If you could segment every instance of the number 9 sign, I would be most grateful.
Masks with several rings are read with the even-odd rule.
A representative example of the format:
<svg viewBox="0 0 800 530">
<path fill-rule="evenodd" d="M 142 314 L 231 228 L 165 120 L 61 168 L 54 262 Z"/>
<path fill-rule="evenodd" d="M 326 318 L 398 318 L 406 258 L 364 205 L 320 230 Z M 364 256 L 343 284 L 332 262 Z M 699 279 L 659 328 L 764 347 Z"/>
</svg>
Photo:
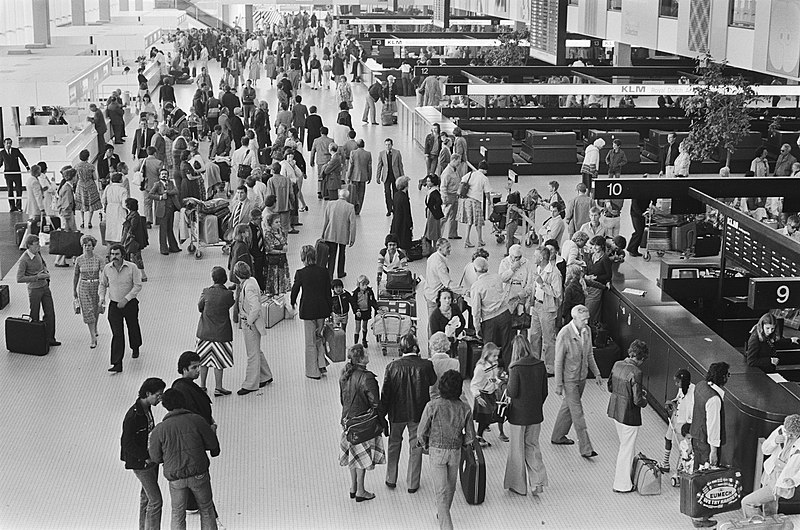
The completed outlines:
<svg viewBox="0 0 800 530">
<path fill-rule="evenodd" d="M 790 289 L 788 285 L 782 284 L 777 287 L 776 292 L 776 299 L 777 303 L 782 305 L 789 301 L 790 293 Z"/>
</svg>

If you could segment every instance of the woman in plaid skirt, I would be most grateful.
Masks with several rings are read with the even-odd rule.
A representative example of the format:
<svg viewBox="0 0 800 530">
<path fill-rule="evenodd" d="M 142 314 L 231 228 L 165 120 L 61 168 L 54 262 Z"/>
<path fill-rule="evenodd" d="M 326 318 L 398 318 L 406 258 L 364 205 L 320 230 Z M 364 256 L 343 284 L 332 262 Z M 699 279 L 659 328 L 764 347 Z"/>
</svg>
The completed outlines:
<svg viewBox="0 0 800 530">
<path fill-rule="evenodd" d="M 215 266 L 212 270 L 211 276 L 214 283 L 211 287 L 205 288 L 198 303 L 198 309 L 201 314 L 197 330 L 197 346 L 196 350 L 201 359 L 200 374 L 200 386 L 205 392 L 209 367 L 214 368 L 215 380 L 215 397 L 230 395 L 231 391 L 222 387 L 223 369 L 233 367 L 233 330 L 230 317 L 230 310 L 235 304 L 233 292 L 226 288 L 227 272 L 223 267 Z"/>
<path fill-rule="evenodd" d="M 347 420 L 378 408 L 380 401 L 379 388 L 375 374 L 366 369 L 369 359 L 368 353 L 361 344 L 355 344 L 348 349 L 348 360 L 340 379 L 340 395 L 343 408 L 341 422 L 344 427 Z M 385 453 L 382 437 L 379 433 L 375 438 L 358 444 L 350 444 L 343 429 L 340 445 L 342 452 L 339 460 L 340 466 L 349 466 L 351 478 L 350 498 L 360 502 L 372 500 L 376 495 L 364 489 L 365 471 L 374 469 L 375 464 L 386 464 Z M 379 421 L 383 423 L 383 418 L 379 417 Z"/>
</svg>

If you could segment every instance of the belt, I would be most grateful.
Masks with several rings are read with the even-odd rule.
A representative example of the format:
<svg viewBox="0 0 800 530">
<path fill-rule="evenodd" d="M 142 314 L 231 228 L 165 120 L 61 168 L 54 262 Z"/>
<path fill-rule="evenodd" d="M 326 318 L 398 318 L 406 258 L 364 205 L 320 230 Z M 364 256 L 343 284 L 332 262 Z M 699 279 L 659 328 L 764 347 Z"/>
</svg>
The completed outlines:
<svg viewBox="0 0 800 530">
<path fill-rule="evenodd" d="M 537 303 L 539 303 L 543 304 L 544 302 L 544 301 L 539 299 L 535 299 L 536 304 Z"/>
<path fill-rule="evenodd" d="M 604 216 L 607 218 L 616 218 L 620 216 L 619 214 L 607 214 L 607 212 Z"/>
</svg>

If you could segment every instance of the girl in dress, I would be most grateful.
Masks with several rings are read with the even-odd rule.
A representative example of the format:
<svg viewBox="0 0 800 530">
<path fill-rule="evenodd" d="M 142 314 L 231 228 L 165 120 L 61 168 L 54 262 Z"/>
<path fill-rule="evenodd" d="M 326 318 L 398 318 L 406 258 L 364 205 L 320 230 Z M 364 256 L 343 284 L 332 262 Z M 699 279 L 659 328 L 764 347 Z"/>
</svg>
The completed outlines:
<svg viewBox="0 0 800 530">
<path fill-rule="evenodd" d="M 85 215 L 88 211 L 89 216 L 88 223 L 88 228 L 92 229 L 92 222 L 93 212 L 103 209 L 97 185 L 97 176 L 95 168 L 88 160 L 90 156 L 90 152 L 84 149 L 80 152 L 79 157 L 80 161 L 76 164 L 75 169 L 77 173 L 77 186 L 75 198 L 76 208 L 81 211 L 81 229 L 85 228 Z"/>
<path fill-rule="evenodd" d="M 287 237 L 282 227 L 279 214 L 272 213 L 266 219 L 266 229 L 264 233 L 264 245 L 266 252 L 266 259 L 264 269 L 264 274 L 266 285 L 266 293 L 275 296 L 287 293 L 291 288 L 287 255 Z"/>
</svg>

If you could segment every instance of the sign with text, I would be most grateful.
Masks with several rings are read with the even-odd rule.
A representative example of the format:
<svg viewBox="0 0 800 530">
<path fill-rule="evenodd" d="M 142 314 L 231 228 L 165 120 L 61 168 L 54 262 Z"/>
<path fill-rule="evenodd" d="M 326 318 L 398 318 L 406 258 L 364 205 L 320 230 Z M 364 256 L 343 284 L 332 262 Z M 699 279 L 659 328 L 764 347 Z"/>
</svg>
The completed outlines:
<svg viewBox="0 0 800 530">
<path fill-rule="evenodd" d="M 749 283 L 748 298 L 748 307 L 755 310 L 764 310 L 782 308 L 793 308 L 800 307 L 800 278 L 796 277 L 786 277 L 782 278 L 752 278 Z"/>
<path fill-rule="evenodd" d="M 467 95 L 467 84 L 456 84 L 446 83 L 445 86 L 445 95 L 459 95 L 457 96 Z"/>
</svg>

